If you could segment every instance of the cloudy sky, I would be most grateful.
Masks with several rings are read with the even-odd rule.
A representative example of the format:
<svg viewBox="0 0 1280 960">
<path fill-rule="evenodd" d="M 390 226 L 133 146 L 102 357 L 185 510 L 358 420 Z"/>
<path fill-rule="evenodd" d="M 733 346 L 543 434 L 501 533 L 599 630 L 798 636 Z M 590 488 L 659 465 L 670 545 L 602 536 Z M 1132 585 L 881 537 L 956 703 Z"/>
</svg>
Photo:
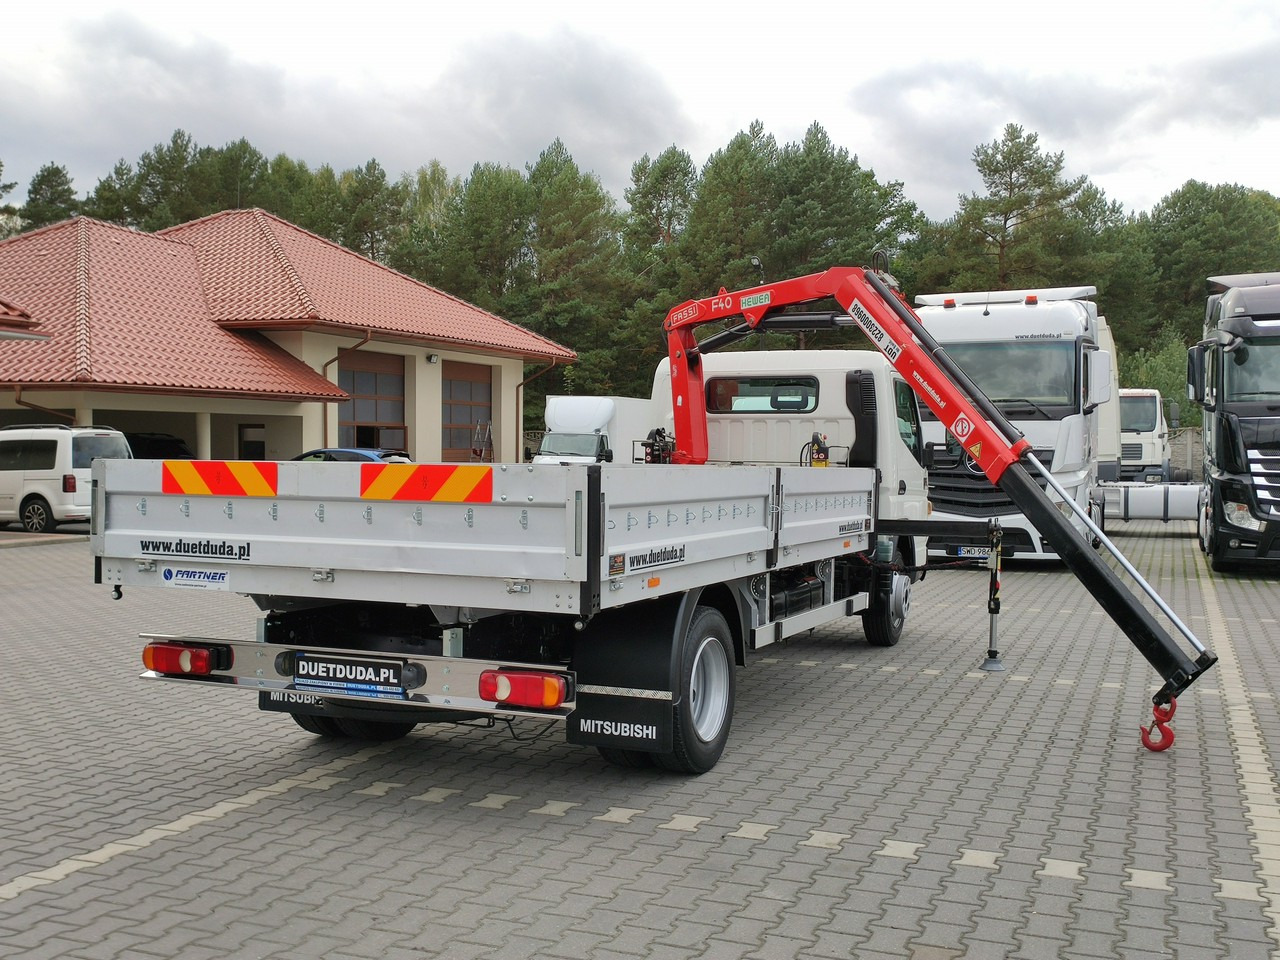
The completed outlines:
<svg viewBox="0 0 1280 960">
<path fill-rule="evenodd" d="M 21 205 L 35 171 L 50 161 L 66 167 L 83 196 L 122 158 L 129 163 L 182 128 L 200 145 L 219 147 L 243 137 L 262 152 L 344 170 L 376 159 L 393 179 L 434 159 L 463 177 L 477 161 L 523 168 L 556 138 L 621 201 L 634 161 L 676 144 L 700 164 L 756 119 L 782 144 L 797 141 L 814 121 L 883 181 L 894 180 L 932 218 L 952 215 L 958 195 L 982 190 L 971 158 L 976 145 L 997 139 L 1009 121 L 1038 134 L 1043 149 L 1064 154 L 1068 175 L 1084 174 L 1129 211 L 1146 210 L 1189 179 L 1251 186 L 1280 195 L 1280 6 L 1275 0 L 1006 2 L 964 3 L 899 0 L 896 4 L 667 2 L 619 4 L 487 0 L 474 4 L 223 2 L 202 3 L 26 0 L 3 15 L 7 43 L 0 59 L 0 179 L 19 185 L 2 200 Z"/>
</svg>

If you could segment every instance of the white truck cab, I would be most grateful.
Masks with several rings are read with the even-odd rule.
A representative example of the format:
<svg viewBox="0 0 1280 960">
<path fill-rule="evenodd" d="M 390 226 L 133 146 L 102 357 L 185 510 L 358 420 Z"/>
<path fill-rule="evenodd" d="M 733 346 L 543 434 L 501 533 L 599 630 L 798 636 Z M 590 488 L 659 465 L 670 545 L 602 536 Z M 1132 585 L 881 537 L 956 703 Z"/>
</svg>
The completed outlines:
<svg viewBox="0 0 1280 960">
<path fill-rule="evenodd" d="M 925 327 L 966 374 L 1029 441 L 1036 456 L 1083 511 L 1096 518 L 1100 405 L 1111 399 L 1113 357 L 1100 346 L 1100 326 L 1093 285 L 1029 290 L 950 293 L 917 296 L 918 314 Z M 1028 559 L 1058 559 L 1058 554 L 1004 493 L 992 485 L 971 458 L 947 437 L 941 423 L 926 412 L 924 438 L 937 452 L 929 475 L 935 520 L 970 520 L 997 517 L 1004 531 L 1003 553 Z M 987 555 L 987 546 L 975 539 L 946 535 L 929 538 L 929 553 L 952 557 Z M 1068 505 L 1051 493 L 1059 509 L 1084 537 L 1086 528 Z"/>
<path fill-rule="evenodd" d="M 824 457 L 814 455 L 825 446 L 825 464 L 832 466 L 874 466 L 879 469 L 877 515 L 884 519 L 926 520 L 930 513 L 921 412 L 915 393 L 884 356 L 873 350 L 823 350 L 799 351 L 723 351 L 702 355 L 707 398 L 708 464 L 822 464 Z M 673 428 L 669 360 L 662 360 L 654 374 L 653 405 L 662 411 L 662 424 L 669 433 Z M 896 548 L 909 565 L 925 563 L 925 538 L 919 537 L 880 546 L 887 560 Z M 892 418 L 879 411 L 893 411 Z"/>
<path fill-rule="evenodd" d="M 1120 390 L 1121 448 L 1121 480 L 1154 483 L 1171 482 L 1169 430 L 1163 411 L 1163 398 L 1158 390 L 1142 388 L 1124 388 Z"/>
<path fill-rule="evenodd" d="M 654 418 L 654 408 L 647 398 L 600 396 L 556 396 L 546 397 L 545 421 L 546 431 L 532 463 L 571 463 L 630 462 L 635 461 L 635 448 L 658 423 Z"/>
</svg>

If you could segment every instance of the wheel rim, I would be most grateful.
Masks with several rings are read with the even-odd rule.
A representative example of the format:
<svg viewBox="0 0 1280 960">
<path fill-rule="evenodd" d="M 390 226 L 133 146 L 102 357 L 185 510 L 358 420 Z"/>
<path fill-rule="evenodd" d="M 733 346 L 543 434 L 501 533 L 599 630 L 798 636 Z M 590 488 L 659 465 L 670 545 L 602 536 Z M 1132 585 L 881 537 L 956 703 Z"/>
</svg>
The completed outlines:
<svg viewBox="0 0 1280 960">
<path fill-rule="evenodd" d="M 889 613 L 892 624 L 897 628 L 904 623 L 908 613 L 910 604 L 910 577 L 905 574 L 895 573 L 892 580 L 890 596 Z"/>
<path fill-rule="evenodd" d="M 25 525 L 28 531 L 39 531 L 44 529 L 47 524 L 47 516 L 43 507 L 38 503 L 32 503 L 27 506 L 24 511 L 24 515 Z"/>
<path fill-rule="evenodd" d="M 690 709 L 693 727 L 700 740 L 707 742 L 713 741 L 722 728 L 728 710 L 730 674 L 730 669 L 724 645 L 715 637 L 709 637 L 703 640 L 697 651 L 690 680 Z"/>
</svg>

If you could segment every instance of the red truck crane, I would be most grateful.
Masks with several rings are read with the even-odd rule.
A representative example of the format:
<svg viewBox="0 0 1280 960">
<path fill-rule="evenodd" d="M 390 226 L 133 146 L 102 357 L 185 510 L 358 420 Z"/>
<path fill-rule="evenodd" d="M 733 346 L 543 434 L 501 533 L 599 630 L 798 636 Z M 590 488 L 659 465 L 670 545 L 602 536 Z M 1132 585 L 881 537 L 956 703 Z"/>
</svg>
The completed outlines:
<svg viewBox="0 0 1280 960">
<path fill-rule="evenodd" d="M 1217 661 L 1088 517 L 1084 518 L 1098 545 L 1105 545 L 1196 650 L 1195 659 L 1189 657 L 1085 539 L 1079 535 L 1028 471 L 1030 467 L 1056 487 L 1049 471 L 1033 457 L 1030 444 L 931 337 L 911 307 L 880 270 L 835 266 L 823 272 L 731 292 L 723 289 L 713 297 L 685 302 L 670 311 L 665 322 L 670 358 L 675 437 L 670 459 L 676 463 L 704 463 L 709 453 L 701 356 L 711 350 L 755 332 L 857 326 L 894 366 L 990 480 L 1020 508 L 1109 615 L 1165 681 L 1153 698 L 1155 722 L 1142 733 L 1150 749 L 1163 749 L 1173 741 L 1167 722 L 1172 716 L 1176 697 Z M 697 327 L 741 316 L 741 322 L 700 341 L 694 336 Z M 827 300 L 837 302 L 844 312 L 796 313 L 787 308 Z M 920 521 L 925 530 L 904 529 L 913 522 L 899 521 L 892 523 L 899 534 L 927 532 L 929 521 Z M 1075 508 L 1071 498 L 1058 488 L 1060 498 Z M 1150 737 L 1158 727 L 1161 738 Z"/>
</svg>

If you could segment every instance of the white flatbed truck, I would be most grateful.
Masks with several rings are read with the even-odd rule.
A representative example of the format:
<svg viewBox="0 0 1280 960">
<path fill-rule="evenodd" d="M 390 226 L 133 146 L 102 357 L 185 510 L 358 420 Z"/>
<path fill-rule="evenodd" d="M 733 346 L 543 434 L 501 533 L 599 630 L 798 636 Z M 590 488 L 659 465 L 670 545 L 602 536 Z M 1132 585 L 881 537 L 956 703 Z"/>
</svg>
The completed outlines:
<svg viewBox="0 0 1280 960">
<path fill-rule="evenodd" d="M 998 412 L 976 409 L 912 335 L 927 337 L 903 300 L 873 270 L 843 268 L 683 304 L 667 314 L 674 437 L 649 464 L 379 464 L 101 460 L 95 463 L 92 543 L 97 581 L 114 587 L 213 588 L 251 596 L 263 612 L 256 638 L 232 639 L 143 635 L 145 678 L 257 692 L 261 708 L 290 714 L 306 730 L 324 736 L 394 739 L 421 722 L 524 717 L 564 722 L 568 741 L 596 746 L 610 762 L 701 773 L 715 766 L 727 743 L 734 706 L 734 671 L 754 650 L 850 615 L 869 615 L 872 641 L 894 642 L 892 598 L 899 572 L 874 555 L 878 537 L 924 535 L 920 521 L 884 521 L 878 515 L 877 468 L 709 464 L 701 356 L 715 337 L 698 342 L 691 331 L 703 323 L 741 315 L 746 329 L 795 317 L 773 315 L 784 306 L 834 298 L 843 309 L 825 316 L 857 324 L 993 478 L 1029 509 L 1037 496 L 1047 518 L 1061 518 L 1019 461 L 1030 444 L 997 432 Z M 1064 521 L 1048 526 L 1067 562 L 1166 681 L 1153 700 L 1167 704 L 1216 659 L 1184 631 L 1200 654 L 1189 658 Z"/>
</svg>

